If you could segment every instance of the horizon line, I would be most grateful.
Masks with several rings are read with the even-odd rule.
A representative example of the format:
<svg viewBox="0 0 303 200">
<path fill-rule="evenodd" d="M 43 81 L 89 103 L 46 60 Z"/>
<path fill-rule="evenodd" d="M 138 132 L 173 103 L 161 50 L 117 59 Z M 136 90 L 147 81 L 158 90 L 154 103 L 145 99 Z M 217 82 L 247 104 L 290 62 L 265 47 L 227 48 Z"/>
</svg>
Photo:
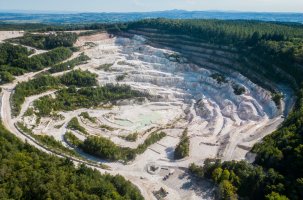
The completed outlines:
<svg viewBox="0 0 303 200">
<path fill-rule="evenodd" d="M 73 11 L 53 10 L 35 10 L 7 9 L 0 9 L 0 13 L 24 14 L 73 14 L 90 13 L 111 14 L 123 14 L 142 13 L 146 13 L 167 12 L 212 12 L 233 13 L 258 13 L 260 14 L 265 13 L 263 14 L 269 13 L 290 14 L 303 14 L 303 11 L 254 11 L 234 10 L 194 10 L 178 9 L 164 10 L 144 11 Z"/>
</svg>

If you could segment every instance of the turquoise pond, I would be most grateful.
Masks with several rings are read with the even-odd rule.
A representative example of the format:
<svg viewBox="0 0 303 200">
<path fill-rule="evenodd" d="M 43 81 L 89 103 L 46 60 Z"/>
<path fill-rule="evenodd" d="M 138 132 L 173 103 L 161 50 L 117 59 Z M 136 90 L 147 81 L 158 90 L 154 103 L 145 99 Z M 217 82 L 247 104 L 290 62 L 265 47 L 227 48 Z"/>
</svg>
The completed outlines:
<svg viewBox="0 0 303 200">
<path fill-rule="evenodd" d="M 130 120 L 116 119 L 115 122 L 118 125 L 126 127 L 131 128 L 134 130 L 139 130 L 154 123 L 158 123 L 156 122 L 162 119 L 161 115 L 157 112 L 149 112 L 151 113 L 147 113 L 141 114 L 143 113 L 138 114 L 137 116 Z"/>
</svg>

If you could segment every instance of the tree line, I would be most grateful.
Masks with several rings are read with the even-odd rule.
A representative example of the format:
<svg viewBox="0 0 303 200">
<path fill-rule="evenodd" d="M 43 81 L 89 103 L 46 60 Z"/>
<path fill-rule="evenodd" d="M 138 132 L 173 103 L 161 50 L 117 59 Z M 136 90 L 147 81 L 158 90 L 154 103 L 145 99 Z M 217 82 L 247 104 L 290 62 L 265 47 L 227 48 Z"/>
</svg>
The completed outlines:
<svg viewBox="0 0 303 200">
<path fill-rule="evenodd" d="M 57 64 L 53 66 L 48 70 L 50 73 L 54 73 L 61 72 L 73 69 L 74 67 L 78 65 L 85 64 L 90 58 L 83 53 L 82 52 L 79 56 L 71 60 L 61 63 Z"/>
<path fill-rule="evenodd" d="M 58 89 L 64 86 L 69 86 L 86 87 L 93 86 L 97 85 L 96 74 L 91 73 L 88 71 L 74 70 L 63 75 L 59 77 L 54 77 L 50 75 L 42 75 L 35 78 L 29 81 L 20 83 L 16 85 L 14 92 L 12 96 L 12 110 L 14 115 L 19 114 L 20 110 L 21 110 L 21 106 L 25 100 L 26 97 L 42 93 L 52 89 Z"/>
<path fill-rule="evenodd" d="M 174 153 L 174 159 L 181 159 L 186 157 L 189 156 L 190 142 L 190 140 L 188 136 L 187 129 L 185 129 L 182 134 L 180 138 L 180 142 L 179 143 L 176 147 Z"/>
<path fill-rule="evenodd" d="M 44 49 L 48 50 L 49 49 L 53 49 L 59 47 L 72 47 L 73 45 L 76 41 L 78 37 L 76 33 L 64 32 L 50 32 L 52 33 L 34 34 L 30 33 L 26 33 L 24 36 L 17 38 L 10 39 L 9 41 L 14 42 L 33 47 L 40 49 Z"/>
<path fill-rule="evenodd" d="M 49 155 L 38 150 L 34 147 L 26 143 L 22 142 L 5 129 L 0 123 L 0 143 L 1 149 L 0 164 L 0 199 L 54 199 L 58 200 L 63 199 L 85 199 L 89 200 L 114 199 L 125 199 L 144 200 L 139 191 L 136 187 L 119 175 L 113 176 L 107 174 L 101 175 L 97 170 L 93 170 L 82 165 L 75 167 L 73 163 L 68 159 L 64 159 Z"/>
<path fill-rule="evenodd" d="M 4 43 L 0 45 L 0 84 L 8 83 L 14 80 L 14 76 L 22 75 L 27 72 L 37 71 L 55 64 L 64 60 L 68 58 L 72 55 L 72 51 L 66 48 L 62 47 L 56 48 L 48 52 L 30 57 L 28 56 L 32 54 L 32 52 L 28 51 L 27 48 L 21 46 Z"/>
<path fill-rule="evenodd" d="M 75 110 L 81 108 L 87 108 L 96 107 L 109 102 L 114 103 L 113 101 L 138 97 L 147 96 L 147 95 L 141 92 L 134 90 L 132 90 L 129 86 L 125 85 L 118 85 L 108 84 L 104 86 L 90 87 L 85 87 L 78 89 L 72 86 L 68 88 L 64 88 L 56 92 L 56 98 L 51 98 L 53 97 L 47 96 L 43 97 L 34 102 L 34 105 L 39 112 L 39 115 L 46 116 L 50 114 L 51 112 L 64 110 L 65 111 L 70 111 Z"/>
<path fill-rule="evenodd" d="M 80 141 L 77 137 L 70 132 L 67 132 L 64 136 L 68 143 L 75 147 L 80 149 L 87 153 L 98 157 L 104 159 L 112 161 L 116 161 L 120 160 L 125 161 L 129 161 L 135 159 L 136 155 L 144 153 L 149 146 L 159 141 L 167 135 L 163 132 L 158 132 L 160 133 L 155 132 L 151 133 L 142 144 L 138 145 L 138 148 L 133 149 L 126 147 L 121 147 L 117 145 L 109 139 L 103 137 L 91 136 L 87 137 L 84 141 Z"/>
</svg>

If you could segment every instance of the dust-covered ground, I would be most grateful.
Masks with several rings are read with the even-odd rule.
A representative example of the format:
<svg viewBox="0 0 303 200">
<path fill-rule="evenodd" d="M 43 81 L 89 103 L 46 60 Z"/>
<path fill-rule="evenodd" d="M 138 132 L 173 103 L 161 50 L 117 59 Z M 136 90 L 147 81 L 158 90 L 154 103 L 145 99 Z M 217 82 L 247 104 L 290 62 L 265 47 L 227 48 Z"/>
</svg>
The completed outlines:
<svg viewBox="0 0 303 200">
<path fill-rule="evenodd" d="M 224 81 L 219 81 L 215 77 L 216 72 L 194 64 L 176 52 L 147 45 L 144 37 L 138 36 L 131 38 L 115 37 L 106 33 L 100 33 L 94 35 L 80 37 L 76 44 L 81 50 L 72 57 L 74 57 L 83 51 L 91 59 L 88 63 L 75 67 L 98 74 L 98 81 L 101 86 L 109 83 L 130 85 L 133 89 L 148 93 L 150 98 L 122 100 L 110 106 L 97 109 L 83 109 L 67 112 L 58 112 L 63 118 L 43 118 L 39 121 L 35 115 L 27 116 L 23 115 L 29 107 L 33 107 L 33 102 L 45 95 L 55 95 L 55 91 L 50 91 L 34 96 L 28 97 L 22 107 L 21 114 L 13 120 L 24 122 L 35 134 L 50 135 L 67 146 L 62 137 L 67 130 L 67 124 L 73 117 L 77 117 L 80 123 L 90 135 L 107 137 L 119 146 L 135 148 L 145 140 L 149 134 L 160 129 L 168 135 L 164 139 L 149 147 L 143 154 L 137 156 L 135 160 L 126 165 L 119 162 L 107 162 L 114 172 L 124 175 L 146 193 L 145 198 L 154 198 L 152 192 L 162 187 L 168 192 L 167 199 L 213 199 L 213 186 L 207 182 L 197 182 L 193 179 L 189 179 L 186 169 L 190 163 L 194 162 L 200 164 L 207 158 L 219 158 L 223 160 L 240 160 L 245 159 L 246 155 L 254 144 L 273 131 L 283 122 L 282 113 L 292 105 L 291 90 L 284 86 L 282 91 L 286 96 L 279 110 L 274 102 L 270 92 L 256 85 L 238 72 L 228 76 L 223 75 Z M 176 161 L 173 157 L 174 150 L 179 141 L 179 137 L 187 127 L 190 140 L 190 155 L 186 158 Z M 134 142 L 127 141 L 121 137 L 133 133 L 138 133 L 138 139 Z M 23 33 L 0 33 L 1 40 L 21 35 Z M 148 173 L 147 168 L 152 164 L 160 167 L 160 171 L 154 174 Z M 81 112 L 87 112 L 97 120 L 92 122 L 80 116 Z M 242 95 L 235 95 L 235 86 L 245 89 Z M 72 131 L 81 141 L 88 137 L 76 131 Z M 173 174 L 167 180 L 162 179 L 173 169 Z M 55 74 L 60 75 L 67 72 Z"/>
</svg>

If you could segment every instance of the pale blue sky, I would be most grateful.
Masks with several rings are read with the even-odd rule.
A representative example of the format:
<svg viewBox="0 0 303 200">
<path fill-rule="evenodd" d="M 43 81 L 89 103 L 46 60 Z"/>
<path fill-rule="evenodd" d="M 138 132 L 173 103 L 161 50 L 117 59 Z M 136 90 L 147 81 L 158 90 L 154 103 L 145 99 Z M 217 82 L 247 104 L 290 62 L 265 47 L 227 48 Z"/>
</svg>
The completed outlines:
<svg viewBox="0 0 303 200">
<path fill-rule="evenodd" d="M 48 11 L 78 11 L 101 12 L 119 12 L 142 11 L 152 11 L 178 9 L 193 10 L 224 10 L 245 11 L 290 12 L 303 12 L 303 0 L 0 0 L 0 10 L 25 10 Z"/>
</svg>

